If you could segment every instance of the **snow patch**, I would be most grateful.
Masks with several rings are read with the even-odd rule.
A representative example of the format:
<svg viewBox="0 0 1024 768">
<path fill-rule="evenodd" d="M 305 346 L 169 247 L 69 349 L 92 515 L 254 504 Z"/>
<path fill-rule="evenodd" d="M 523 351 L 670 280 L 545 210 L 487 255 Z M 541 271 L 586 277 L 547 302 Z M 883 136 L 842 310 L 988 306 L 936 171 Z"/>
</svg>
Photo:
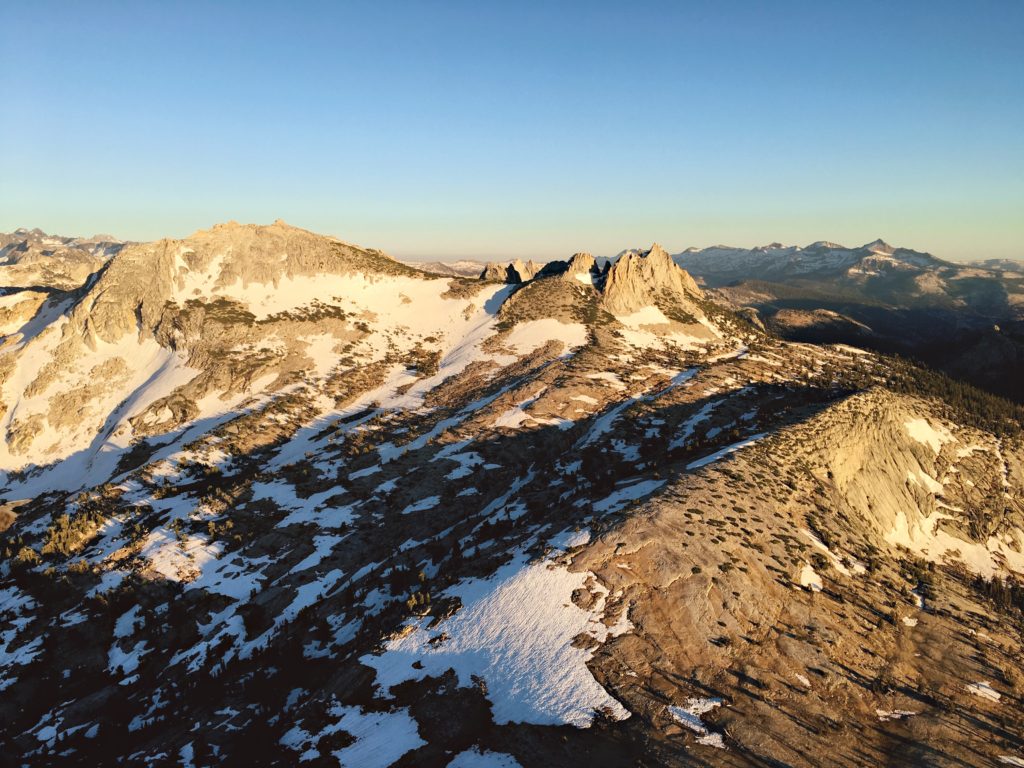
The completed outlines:
<svg viewBox="0 0 1024 768">
<path fill-rule="evenodd" d="M 805 563 L 800 572 L 799 580 L 801 587 L 809 587 L 812 591 L 817 592 L 822 590 L 823 584 L 820 576 L 815 571 L 811 565 Z"/>
<path fill-rule="evenodd" d="M 955 440 L 950 431 L 941 426 L 937 428 L 932 426 L 926 419 L 920 418 L 905 422 L 905 427 L 910 437 L 922 444 L 929 445 L 937 455 L 940 451 L 942 446 L 945 442 L 951 442 Z"/>
<path fill-rule="evenodd" d="M 1001 694 L 992 688 L 988 681 L 979 681 L 965 686 L 967 691 L 974 695 L 997 703 L 1001 698 Z"/>
<path fill-rule="evenodd" d="M 478 747 L 460 753 L 448 764 L 448 768 L 521 768 L 520 764 L 511 755 L 486 751 L 481 751 Z"/>
<path fill-rule="evenodd" d="M 579 323 L 564 323 L 552 317 L 519 323 L 515 326 L 502 341 L 502 346 L 513 350 L 520 355 L 531 353 L 551 340 L 561 341 L 568 352 L 587 343 L 588 333 L 586 326 Z"/>
<path fill-rule="evenodd" d="M 616 512 L 628 505 L 628 503 L 652 493 L 664 484 L 665 480 L 645 480 L 615 491 L 603 499 L 593 504 L 593 511 L 603 513 Z"/>
<path fill-rule="evenodd" d="M 342 767 L 363 768 L 387 768 L 408 752 L 427 744 L 419 735 L 416 721 L 410 715 L 407 709 L 398 709 L 392 712 L 365 712 L 355 706 L 344 706 L 334 703 L 327 713 L 336 719 L 314 735 L 301 728 L 301 721 L 283 735 L 280 743 L 299 753 L 299 761 L 319 758 L 318 742 L 323 738 L 342 731 L 350 735 L 355 740 L 350 745 L 332 753 Z"/>
<path fill-rule="evenodd" d="M 725 749 L 724 741 L 721 734 L 710 731 L 700 718 L 704 714 L 723 704 L 723 700 L 718 698 L 689 698 L 685 706 L 670 706 L 666 709 L 676 721 L 698 735 L 697 742 L 702 745 Z"/>
<path fill-rule="evenodd" d="M 876 709 L 876 714 L 880 722 L 885 722 L 893 720 L 899 720 L 919 714 L 918 712 L 903 710 L 888 710 Z"/>
<path fill-rule="evenodd" d="M 688 464 L 686 469 L 691 470 L 699 468 L 716 461 L 737 451 L 754 444 L 759 440 L 763 438 L 767 433 L 759 433 L 750 437 L 721 449 L 710 455 L 694 461 Z"/>
<path fill-rule="evenodd" d="M 603 591 L 592 610 L 582 610 L 571 601 L 573 591 L 583 587 L 592 576 L 546 561 L 530 563 L 522 552 L 489 578 L 466 580 L 445 592 L 462 600 L 462 609 L 429 630 L 430 617 L 417 621 L 386 643 L 383 654 L 362 656 L 361 662 L 377 671 L 377 683 L 382 693 L 405 681 L 443 675 L 449 668 L 455 670 L 461 686 L 472 686 L 474 677 L 485 679 L 495 723 L 525 723 L 590 727 L 597 709 L 607 709 L 615 719 L 625 719 L 631 714 L 594 679 L 586 664 L 594 650 L 575 647 L 572 640 L 582 633 L 589 633 L 600 643 L 631 628 L 625 616 L 612 628 L 601 621 L 607 592 Z"/>
</svg>

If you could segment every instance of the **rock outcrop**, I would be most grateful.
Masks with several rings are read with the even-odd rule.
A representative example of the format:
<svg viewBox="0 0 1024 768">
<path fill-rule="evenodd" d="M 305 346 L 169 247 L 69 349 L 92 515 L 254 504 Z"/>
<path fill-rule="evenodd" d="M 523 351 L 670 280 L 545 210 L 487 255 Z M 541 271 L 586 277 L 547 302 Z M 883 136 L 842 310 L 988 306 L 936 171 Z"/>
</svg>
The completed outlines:
<svg viewBox="0 0 1024 768">
<path fill-rule="evenodd" d="M 506 283 L 517 283 L 521 282 L 518 275 L 511 265 L 506 265 L 496 262 L 489 262 L 484 268 L 480 275 L 481 280 Z"/>
<path fill-rule="evenodd" d="M 691 276 L 676 264 L 665 250 L 655 243 L 647 252 L 627 252 L 611 265 L 606 276 L 603 289 L 605 306 L 615 314 L 628 315 L 650 305 L 656 305 L 662 296 L 667 295 L 699 299 L 704 296 Z"/>
<path fill-rule="evenodd" d="M 541 272 L 544 266 L 543 264 L 538 264 L 531 260 L 524 263 L 521 259 L 517 259 L 508 264 L 493 262 L 488 263 L 480 275 L 481 279 L 486 280 L 516 284 L 522 283 L 531 280 Z"/>
</svg>

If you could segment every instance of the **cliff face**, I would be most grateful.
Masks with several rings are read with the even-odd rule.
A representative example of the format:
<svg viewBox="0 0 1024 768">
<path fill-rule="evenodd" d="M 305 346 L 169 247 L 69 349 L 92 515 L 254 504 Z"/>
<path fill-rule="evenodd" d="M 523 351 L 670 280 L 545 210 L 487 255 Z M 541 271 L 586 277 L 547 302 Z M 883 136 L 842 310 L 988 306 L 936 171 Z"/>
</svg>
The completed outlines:
<svg viewBox="0 0 1024 768">
<path fill-rule="evenodd" d="M 608 272 L 604 288 L 604 301 L 609 310 L 617 314 L 630 314 L 646 306 L 654 304 L 664 294 L 675 296 L 702 298 L 703 294 L 690 275 L 676 264 L 664 249 L 656 244 L 647 252 L 628 252 L 613 263 Z"/>
</svg>

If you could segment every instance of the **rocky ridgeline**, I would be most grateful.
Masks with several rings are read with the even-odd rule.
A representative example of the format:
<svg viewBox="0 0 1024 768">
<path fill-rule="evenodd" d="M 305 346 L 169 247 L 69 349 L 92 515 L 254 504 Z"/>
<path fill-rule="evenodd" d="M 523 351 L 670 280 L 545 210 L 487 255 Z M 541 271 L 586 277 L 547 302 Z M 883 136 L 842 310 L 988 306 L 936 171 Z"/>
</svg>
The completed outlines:
<svg viewBox="0 0 1024 768">
<path fill-rule="evenodd" d="M 691 276 L 674 262 L 671 256 L 658 244 L 654 244 L 648 251 L 626 251 L 613 261 L 606 261 L 603 269 L 599 268 L 593 256 L 588 253 L 577 253 L 566 261 L 557 260 L 541 265 L 517 260 L 507 265 L 490 263 L 481 275 L 481 279 L 520 284 L 535 279 L 554 277 L 591 283 L 602 293 L 604 306 L 613 314 L 628 315 L 650 306 L 655 306 L 667 296 L 674 300 L 703 298 L 703 293 Z"/>
</svg>

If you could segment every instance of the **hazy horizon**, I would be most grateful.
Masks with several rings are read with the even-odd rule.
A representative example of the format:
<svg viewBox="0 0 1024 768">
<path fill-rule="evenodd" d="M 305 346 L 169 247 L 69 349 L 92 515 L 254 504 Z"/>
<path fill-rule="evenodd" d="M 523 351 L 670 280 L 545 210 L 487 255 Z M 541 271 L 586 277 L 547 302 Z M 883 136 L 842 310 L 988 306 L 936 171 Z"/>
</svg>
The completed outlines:
<svg viewBox="0 0 1024 768">
<path fill-rule="evenodd" d="M 645 249 L 657 242 L 670 253 L 677 254 L 693 248 L 700 249 L 723 247 L 751 249 L 776 244 L 786 247 L 796 246 L 805 247 L 817 242 L 831 242 L 850 249 L 860 248 L 879 239 L 894 247 L 921 250 L 908 243 L 895 243 L 884 237 L 872 238 L 863 242 L 842 242 L 832 238 L 822 238 L 806 242 L 784 242 L 769 239 L 749 244 L 727 242 L 693 245 L 676 246 L 657 240 L 647 243 L 618 248 L 604 252 L 577 249 L 551 256 L 544 257 L 516 252 L 486 256 L 440 254 L 408 255 L 388 250 L 373 243 L 357 242 L 335 232 L 321 232 L 287 221 L 288 226 L 295 226 L 362 247 L 377 248 L 394 257 L 413 262 L 498 261 L 520 259 L 546 262 L 566 258 L 582 250 L 600 258 L 614 257 L 627 250 L 636 249 Z M 5 232 L 37 229 L 48 235 L 86 239 L 108 236 L 127 242 L 148 242 L 143 240 L 122 237 L 116 232 L 62 232 L 41 227 L 21 225 Z M 193 234 L 229 222 L 218 222 L 181 234 L 165 235 L 157 239 L 183 239 Z M 986 261 L 986 257 L 961 259 L 951 258 L 945 260 L 956 262 Z M 233 222 L 245 225 L 266 226 L 273 222 Z M 1015 261 L 1024 261 L 1024 256 L 1010 256 L 1005 258 Z M 932 252 L 933 256 L 943 257 Z"/>
<path fill-rule="evenodd" d="M 183 236 L 221 221 L 285 221 L 409 259 L 553 259 L 582 249 L 605 255 L 656 240 L 672 250 L 718 243 L 747 247 L 774 241 L 803 245 L 823 238 L 853 246 L 881 238 L 949 260 L 1022 257 L 1024 194 L 1024 5 L 993 2 L 834 5 L 807 2 L 648 4 L 626 8 L 604 3 L 483 7 L 469 3 L 368 5 L 307 4 L 301 14 L 270 4 L 87 4 L 43 2 L 0 10 L 0 95 L 15 109 L 0 128 L 0 231 L 27 225 L 62 234 L 107 232 L 132 241 Z"/>
</svg>

